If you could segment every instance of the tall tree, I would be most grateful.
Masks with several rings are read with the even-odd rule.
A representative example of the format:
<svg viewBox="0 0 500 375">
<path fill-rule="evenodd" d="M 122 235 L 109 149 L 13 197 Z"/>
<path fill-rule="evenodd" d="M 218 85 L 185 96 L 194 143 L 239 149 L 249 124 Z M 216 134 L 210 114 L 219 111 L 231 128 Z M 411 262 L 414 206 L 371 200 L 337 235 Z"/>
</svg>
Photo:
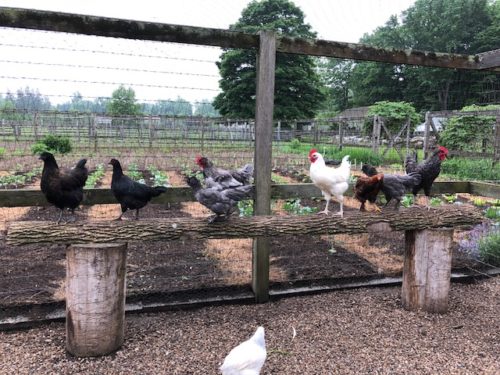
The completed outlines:
<svg viewBox="0 0 500 375">
<path fill-rule="evenodd" d="M 283 119 L 304 118 L 313 117 L 315 112 L 321 105 L 325 97 L 321 87 L 320 79 L 315 69 L 315 63 L 313 57 L 288 54 L 277 54 L 275 77 L 275 100 L 274 117 Z M 222 91 L 214 100 L 214 106 L 222 115 L 243 118 L 253 118 L 255 114 L 256 70 L 256 52 L 252 50 L 229 49 L 225 51 L 217 64 L 222 78 L 219 83 Z M 240 18 L 236 24 L 230 26 L 230 29 L 253 33 L 263 30 L 273 30 L 281 34 L 293 37 L 313 38 L 317 36 L 305 22 L 303 12 L 291 2 L 287 0 L 270 0 L 258 1 L 254 0 L 244 9 Z"/>
<path fill-rule="evenodd" d="M 122 85 L 112 93 L 112 98 L 109 102 L 107 108 L 107 113 L 114 116 L 121 115 L 137 115 L 140 113 L 139 106 L 136 102 L 135 95 L 135 91 L 131 88 L 126 88 Z"/>
<path fill-rule="evenodd" d="M 391 17 L 384 27 L 377 28 L 373 34 L 363 36 L 362 43 L 385 48 L 408 48 L 431 51 L 454 53 L 474 54 L 486 49 L 499 48 L 498 27 L 494 21 L 494 16 L 499 13 L 499 5 L 485 0 L 417 0 L 412 7 L 403 13 L 402 24 L 399 24 L 396 17 Z M 446 69 L 364 62 L 356 64 L 353 73 L 354 105 L 369 105 L 376 101 L 386 100 L 395 101 L 403 100 L 414 103 L 415 107 L 420 110 L 457 109 L 474 102 L 482 102 L 487 100 L 481 89 L 482 86 L 494 86 L 500 77 L 481 73 Z"/>
</svg>

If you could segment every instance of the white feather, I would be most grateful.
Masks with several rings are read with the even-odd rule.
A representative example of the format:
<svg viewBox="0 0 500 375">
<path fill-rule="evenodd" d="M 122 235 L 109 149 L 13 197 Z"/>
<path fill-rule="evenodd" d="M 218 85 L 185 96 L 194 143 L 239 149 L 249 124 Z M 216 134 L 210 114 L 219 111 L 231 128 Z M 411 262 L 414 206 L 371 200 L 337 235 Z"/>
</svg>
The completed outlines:
<svg viewBox="0 0 500 375">
<path fill-rule="evenodd" d="M 344 156 L 341 165 L 337 168 L 333 168 L 326 166 L 323 158 L 321 154 L 316 153 L 317 157 L 316 161 L 310 164 L 310 177 L 313 183 L 325 193 L 335 196 L 339 195 L 343 195 L 348 188 L 348 184 L 350 173 L 350 164 L 348 155 Z"/>
<path fill-rule="evenodd" d="M 258 327 L 253 336 L 248 340 L 243 342 L 234 348 L 229 352 L 220 368 L 223 375 L 258 375 L 265 362 L 267 354 L 265 344 L 264 331 L 264 327 Z"/>
</svg>

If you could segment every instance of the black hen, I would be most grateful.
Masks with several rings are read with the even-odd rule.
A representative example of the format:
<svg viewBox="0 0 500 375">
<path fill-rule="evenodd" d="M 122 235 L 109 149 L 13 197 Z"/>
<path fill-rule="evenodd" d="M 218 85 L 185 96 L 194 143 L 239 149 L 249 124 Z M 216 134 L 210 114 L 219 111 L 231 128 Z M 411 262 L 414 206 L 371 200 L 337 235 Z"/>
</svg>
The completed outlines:
<svg viewBox="0 0 500 375">
<path fill-rule="evenodd" d="M 386 199 L 386 207 L 392 199 L 397 200 L 394 209 L 399 209 L 400 202 L 405 194 L 421 182 L 421 176 L 417 173 L 412 173 L 405 175 L 383 174 L 382 186 L 381 189 Z M 366 164 L 362 166 L 362 171 L 368 176 L 374 176 L 378 174 L 377 170 L 372 166 Z"/>
<path fill-rule="evenodd" d="M 214 184 L 211 187 L 203 188 L 200 181 L 196 177 L 192 176 L 187 178 L 187 183 L 192 189 L 197 201 L 215 213 L 215 216 L 210 218 L 208 222 L 223 221 L 227 220 L 227 219 L 236 208 L 238 200 L 239 201 L 252 198 L 253 192 L 253 188 L 251 185 L 247 185 L 224 189 L 221 185 Z"/>
<path fill-rule="evenodd" d="M 143 207 L 153 198 L 167 191 L 167 188 L 163 186 L 151 187 L 135 181 L 123 174 L 122 168 L 118 160 L 113 159 L 109 162 L 113 167 L 113 172 L 111 185 L 111 189 L 115 197 L 118 201 L 120 203 L 122 212 L 116 220 L 121 220 L 123 214 L 129 209 L 136 210 L 135 220 L 139 220 L 139 210 Z"/>
<path fill-rule="evenodd" d="M 52 204 L 61 210 L 57 223 L 60 223 L 65 208 L 69 208 L 74 216 L 74 209 L 78 207 L 83 198 L 83 188 L 86 182 L 88 175 L 88 171 L 85 166 L 87 159 L 81 159 L 72 170 L 62 172 L 58 166 L 53 154 L 44 151 L 38 158 L 44 162 L 40 187 L 48 202 Z"/>
</svg>

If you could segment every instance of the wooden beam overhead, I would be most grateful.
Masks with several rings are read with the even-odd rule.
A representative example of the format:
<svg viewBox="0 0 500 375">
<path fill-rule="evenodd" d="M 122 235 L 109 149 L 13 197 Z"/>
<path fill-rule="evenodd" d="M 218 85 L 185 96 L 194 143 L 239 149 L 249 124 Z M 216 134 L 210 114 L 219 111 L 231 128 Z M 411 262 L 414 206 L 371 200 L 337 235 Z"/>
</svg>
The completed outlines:
<svg viewBox="0 0 500 375">
<path fill-rule="evenodd" d="M 259 35 L 221 29 L 197 27 L 84 15 L 27 9 L 4 7 L 0 7 L 0 26 L 6 27 L 32 29 L 130 39 L 215 46 L 226 48 L 259 48 Z M 277 36 L 277 52 L 321 56 L 396 64 L 405 64 L 456 69 L 500 71 L 500 64 L 497 51 L 487 52 L 476 56 L 412 50 L 382 49 L 360 44 L 321 40 L 294 38 Z"/>
<path fill-rule="evenodd" d="M 500 49 L 495 49 L 497 50 L 494 50 L 478 54 L 479 62 L 480 69 L 488 70 L 492 70 L 498 72 L 500 72 Z"/>
</svg>

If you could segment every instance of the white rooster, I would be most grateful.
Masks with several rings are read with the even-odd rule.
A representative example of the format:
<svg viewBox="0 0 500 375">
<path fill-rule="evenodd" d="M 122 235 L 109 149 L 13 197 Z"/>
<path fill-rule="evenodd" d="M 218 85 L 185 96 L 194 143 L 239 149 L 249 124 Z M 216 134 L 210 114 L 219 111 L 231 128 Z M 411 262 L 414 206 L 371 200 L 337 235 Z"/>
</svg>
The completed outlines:
<svg viewBox="0 0 500 375">
<path fill-rule="evenodd" d="M 340 165 L 338 168 L 332 168 L 325 165 L 325 162 L 321 154 L 315 149 L 311 149 L 309 153 L 309 159 L 311 163 L 310 170 L 310 177 L 313 182 L 321 191 L 326 200 L 326 205 L 325 210 L 320 213 L 329 214 L 328 207 L 330 201 L 333 195 L 340 204 L 340 209 L 338 213 L 343 218 L 343 194 L 347 191 L 350 174 L 350 168 L 349 155 L 344 156 Z"/>
<path fill-rule="evenodd" d="M 220 368 L 223 375 L 259 375 L 266 359 L 267 354 L 265 344 L 264 331 L 264 327 L 258 327 L 256 331 L 252 337 L 238 345 L 229 352 Z"/>
</svg>

